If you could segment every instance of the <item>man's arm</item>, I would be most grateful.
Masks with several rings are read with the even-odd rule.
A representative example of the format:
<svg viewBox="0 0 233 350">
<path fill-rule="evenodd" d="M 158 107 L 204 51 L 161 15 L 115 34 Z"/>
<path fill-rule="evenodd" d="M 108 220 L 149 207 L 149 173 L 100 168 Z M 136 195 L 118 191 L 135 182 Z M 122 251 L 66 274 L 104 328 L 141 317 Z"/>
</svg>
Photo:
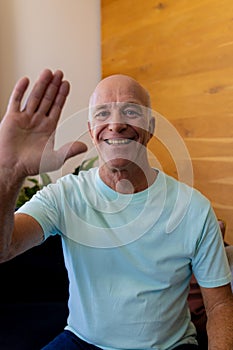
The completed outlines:
<svg viewBox="0 0 233 350">
<path fill-rule="evenodd" d="M 201 287 L 201 291 L 202 293 L 207 315 L 207 322 L 208 344 L 208 350 L 233 350 L 233 296 L 230 285 L 214 288 L 205 288 Z"/>
<path fill-rule="evenodd" d="M 0 228 L 1 226 L 0 235 L 0 262 L 3 262 L 12 258 L 30 248 L 42 242 L 43 236 L 43 231 L 39 224 L 31 217 L 21 214 L 14 214 L 15 208 L 15 204 L 19 190 L 22 184 L 22 181 L 17 179 L 17 175 L 13 175 L 13 171 L 9 170 L 4 172 L 2 168 L 0 171 L 0 198 L 1 202 L 0 213 Z"/>
<path fill-rule="evenodd" d="M 7 260 L 42 241 L 43 237 L 42 229 L 36 221 L 27 215 L 19 214 L 15 215 L 18 219 L 14 220 L 15 203 L 20 189 L 26 177 L 55 170 L 62 166 L 67 159 L 82 152 L 86 151 L 87 146 L 80 142 L 72 142 L 63 146 L 59 150 L 54 150 L 55 132 L 61 113 L 63 107 L 69 92 L 69 83 L 63 80 L 63 74 L 60 70 L 53 73 L 46 68 L 41 74 L 34 85 L 23 109 L 21 107 L 22 100 L 29 84 L 28 78 L 23 78 L 18 81 L 12 93 L 7 110 L 6 114 L 0 124 L 0 230 L 0 262 Z"/>
</svg>

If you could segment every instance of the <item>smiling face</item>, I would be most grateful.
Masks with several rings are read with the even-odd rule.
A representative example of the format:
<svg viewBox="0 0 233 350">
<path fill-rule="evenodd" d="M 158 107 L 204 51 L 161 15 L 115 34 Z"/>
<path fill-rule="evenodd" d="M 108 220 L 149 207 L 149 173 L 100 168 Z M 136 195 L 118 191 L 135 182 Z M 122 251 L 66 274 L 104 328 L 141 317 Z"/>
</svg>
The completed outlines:
<svg viewBox="0 0 233 350">
<path fill-rule="evenodd" d="M 117 169 L 121 169 L 133 162 L 141 165 L 147 158 L 146 146 L 153 133 L 154 124 L 150 114 L 150 103 L 149 96 L 144 88 L 143 88 L 134 80 L 128 76 L 120 75 L 115 75 L 102 80 L 98 85 L 90 99 L 90 115 L 89 126 L 90 134 L 100 156 L 100 165 L 106 164 L 110 167 Z"/>
</svg>

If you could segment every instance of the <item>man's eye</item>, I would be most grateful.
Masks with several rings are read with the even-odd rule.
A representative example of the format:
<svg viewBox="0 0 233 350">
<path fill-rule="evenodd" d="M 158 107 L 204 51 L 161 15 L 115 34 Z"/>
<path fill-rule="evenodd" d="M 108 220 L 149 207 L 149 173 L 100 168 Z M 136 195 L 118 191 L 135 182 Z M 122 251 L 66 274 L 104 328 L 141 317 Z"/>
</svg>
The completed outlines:
<svg viewBox="0 0 233 350">
<path fill-rule="evenodd" d="M 106 111 L 100 111 L 102 112 L 97 112 L 99 113 L 95 114 L 95 117 L 94 115 L 95 119 L 99 120 L 103 120 L 107 118 L 110 114 L 110 112 Z"/>
<path fill-rule="evenodd" d="M 123 111 L 123 114 L 131 118 L 136 118 L 141 116 L 142 114 L 138 111 L 131 109 L 127 109 Z"/>
</svg>

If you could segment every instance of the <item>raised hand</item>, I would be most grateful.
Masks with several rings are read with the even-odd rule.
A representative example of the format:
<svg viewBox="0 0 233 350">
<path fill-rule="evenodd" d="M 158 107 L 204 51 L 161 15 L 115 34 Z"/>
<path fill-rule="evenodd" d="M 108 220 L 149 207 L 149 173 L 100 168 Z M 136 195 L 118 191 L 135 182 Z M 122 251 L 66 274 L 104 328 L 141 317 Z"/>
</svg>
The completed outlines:
<svg viewBox="0 0 233 350">
<path fill-rule="evenodd" d="M 87 149 L 86 145 L 80 142 L 69 143 L 65 145 L 58 150 L 54 151 L 54 142 L 55 132 L 61 113 L 63 107 L 69 92 L 69 83 L 63 80 L 63 74 L 60 70 L 53 73 L 46 68 L 40 75 L 28 97 L 24 109 L 21 105 L 24 96 L 29 84 L 29 78 L 21 78 L 15 86 L 10 99 L 7 111 L 0 125 L 0 167 L 3 169 L 12 169 L 16 170 L 19 177 L 25 177 L 29 175 L 35 175 L 41 172 L 53 171 L 61 167 L 66 160 L 75 155 L 83 152 Z"/>
</svg>

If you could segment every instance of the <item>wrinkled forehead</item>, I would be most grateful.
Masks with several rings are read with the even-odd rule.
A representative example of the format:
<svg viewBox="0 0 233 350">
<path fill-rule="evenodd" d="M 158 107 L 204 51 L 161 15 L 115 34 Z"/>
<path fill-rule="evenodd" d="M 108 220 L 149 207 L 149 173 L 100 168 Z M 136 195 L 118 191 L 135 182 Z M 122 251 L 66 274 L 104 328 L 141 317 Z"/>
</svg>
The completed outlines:
<svg viewBox="0 0 233 350">
<path fill-rule="evenodd" d="M 90 99 L 90 107 L 112 103 L 121 102 L 133 103 L 142 105 L 150 108 L 150 100 L 149 95 L 145 89 L 139 84 L 134 80 L 128 77 L 124 76 L 113 76 L 115 77 L 110 77 L 103 80 L 98 84 L 92 95 Z"/>
</svg>

